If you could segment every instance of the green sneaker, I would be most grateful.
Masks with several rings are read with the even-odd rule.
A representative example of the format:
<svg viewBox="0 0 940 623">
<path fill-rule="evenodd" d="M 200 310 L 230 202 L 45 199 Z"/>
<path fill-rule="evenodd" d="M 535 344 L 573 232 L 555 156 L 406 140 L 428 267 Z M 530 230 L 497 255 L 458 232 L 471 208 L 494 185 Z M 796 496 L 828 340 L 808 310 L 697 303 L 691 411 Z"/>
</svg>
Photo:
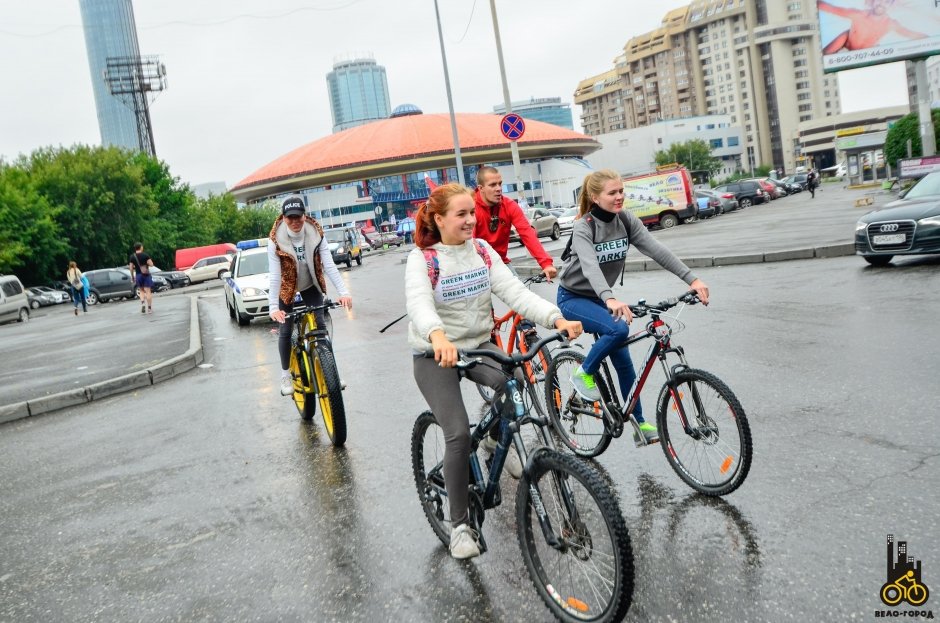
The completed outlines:
<svg viewBox="0 0 940 623">
<path fill-rule="evenodd" d="M 594 379 L 593 375 L 584 372 L 580 366 L 571 375 L 570 380 L 576 391 L 584 398 L 593 402 L 601 400 L 601 396 Z"/>
<path fill-rule="evenodd" d="M 644 437 L 647 444 L 655 443 L 659 440 L 658 431 L 656 427 L 650 423 L 645 421 L 639 423 L 639 427 Z M 639 438 L 636 432 L 634 432 L 634 442 L 639 443 Z"/>
</svg>

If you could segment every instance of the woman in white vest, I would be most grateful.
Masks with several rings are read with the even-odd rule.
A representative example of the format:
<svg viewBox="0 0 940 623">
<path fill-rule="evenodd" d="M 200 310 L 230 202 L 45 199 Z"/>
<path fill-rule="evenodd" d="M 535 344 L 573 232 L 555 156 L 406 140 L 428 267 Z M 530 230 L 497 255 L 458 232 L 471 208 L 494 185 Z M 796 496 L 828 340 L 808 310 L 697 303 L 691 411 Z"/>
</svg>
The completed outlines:
<svg viewBox="0 0 940 623">
<path fill-rule="evenodd" d="M 463 559 L 479 555 L 478 536 L 468 524 L 468 493 L 470 438 L 469 421 L 459 386 L 460 378 L 456 369 L 458 349 L 498 349 L 489 341 L 493 323 L 491 312 L 493 295 L 526 317 L 545 327 L 566 331 L 572 340 L 581 334 L 581 323 L 565 320 L 557 307 L 528 290 L 486 242 L 472 238 L 476 221 L 473 196 L 470 190 L 458 184 L 438 186 L 416 215 L 415 248 L 408 256 L 405 281 L 410 343 L 413 350 L 414 376 L 419 389 L 436 417 L 445 437 L 444 474 L 453 526 L 449 550 L 454 558 Z M 476 366 L 465 373 L 474 382 L 498 388 L 505 380 L 500 371 L 486 366 Z M 507 457 L 507 469 L 518 478 L 521 474 L 521 464 L 513 449 Z M 496 445 L 483 443 L 491 452 Z M 433 351 L 433 359 L 424 355 Z"/>
</svg>

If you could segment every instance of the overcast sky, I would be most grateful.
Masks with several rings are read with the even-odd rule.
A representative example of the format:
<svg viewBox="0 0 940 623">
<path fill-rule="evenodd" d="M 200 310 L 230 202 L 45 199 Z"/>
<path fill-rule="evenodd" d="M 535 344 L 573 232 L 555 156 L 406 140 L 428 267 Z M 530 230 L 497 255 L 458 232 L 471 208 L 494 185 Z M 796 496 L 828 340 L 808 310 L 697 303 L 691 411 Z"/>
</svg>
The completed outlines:
<svg viewBox="0 0 940 623">
<path fill-rule="evenodd" d="M 368 53 L 386 68 L 392 107 L 411 102 L 427 113 L 448 112 L 433 0 L 184 0 L 133 0 L 141 54 L 158 54 L 167 67 L 168 87 L 150 107 L 158 157 L 167 162 L 172 174 L 191 184 L 221 181 L 231 186 L 280 155 L 331 133 L 332 124 L 325 77 L 336 59 Z M 98 144 L 100 140 L 78 0 L 0 0 L 0 157 L 8 161 L 42 146 Z M 657 28 L 667 10 L 688 4 L 688 0 L 633 1 L 613 0 L 498 0 L 497 9 L 511 99 L 558 96 L 571 104 L 578 131 L 580 108 L 573 105 L 572 94 L 580 80 L 612 68 L 612 60 L 630 37 Z M 488 112 L 503 100 L 489 1 L 483 0 L 439 0 L 455 110 L 459 112 Z M 840 76 L 843 112 L 907 103 L 903 62 L 846 72 Z"/>
</svg>

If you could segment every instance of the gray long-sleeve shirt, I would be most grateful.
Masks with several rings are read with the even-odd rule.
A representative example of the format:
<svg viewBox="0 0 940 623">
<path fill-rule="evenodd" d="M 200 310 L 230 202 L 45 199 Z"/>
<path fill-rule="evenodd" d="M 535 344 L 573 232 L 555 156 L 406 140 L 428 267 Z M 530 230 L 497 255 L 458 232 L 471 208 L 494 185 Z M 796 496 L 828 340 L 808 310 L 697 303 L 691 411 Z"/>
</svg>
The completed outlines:
<svg viewBox="0 0 940 623">
<path fill-rule="evenodd" d="M 575 221 L 572 231 L 571 255 L 561 270 L 560 283 L 562 287 L 576 294 L 605 301 L 614 297 L 612 287 L 623 268 L 631 243 L 643 253 L 680 278 L 687 284 L 691 284 L 696 278 L 689 267 L 650 234 L 640 220 L 630 210 L 623 210 L 617 214 L 606 212 L 595 207 L 590 213 Z"/>
</svg>

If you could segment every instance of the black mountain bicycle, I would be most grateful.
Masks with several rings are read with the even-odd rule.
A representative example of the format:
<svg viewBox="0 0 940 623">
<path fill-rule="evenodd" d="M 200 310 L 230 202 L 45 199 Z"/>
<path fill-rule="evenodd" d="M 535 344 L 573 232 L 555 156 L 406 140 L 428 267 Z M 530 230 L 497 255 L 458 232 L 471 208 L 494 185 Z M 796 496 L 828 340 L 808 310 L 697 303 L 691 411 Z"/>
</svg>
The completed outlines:
<svg viewBox="0 0 940 623">
<path fill-rule="evenodd" d="M 682 346 L 672 344 L 672 333 L 681 325 L 676 317 L 670 325 L 660 316 L 680 304 L 694 304 L 701 302 L 693 291 L 681 296 L 651 305 L 642 300 L 630 307 L 634 318 L 652 317 L 643 329 L 627 338 L 624 346 L 648 339 L 654 340 L 638 372 L 637 380 L 622 407 L 606 358 L 594 378 L 603 400 L 591 402 L 575 391 L 570 378 L 586 357 L 580 352 L 570 349 L 554 352 L 545 386 L 547 409 L 554 428 L 566 446 L 579 456 L 594 457 L 604 452 L 612 439 L 621 436 L 626 422 L 630 425 L 638 446 L 648 445 L 633 414 L 641 393 L 656 361 L 660 362 L 666 378 L 656 402 L 656 424 L 665 457 L 682 480 L 695 490 L 706 495 L 719 496 L 732 492 L 742 484 L 748 473 L 752 456 L 751 434 L 744 409 L 730 388 L 714 374 L 689 367 Z M 670 364 L 668 356 L 673 355 L 679 360 Z"/>
<path fill-rule="evenodd" d="M 463 370 L 483 364 L 483 357 L 496 362 L 508 380 L 497 392 L 484 418 L 474 426 L 471 436 L 469 510 L 471 527 L 479 533 L 481 553 L 487 549 L 481 529 L 486 511 L 501 504 L 500 477 L 511 442 L 525 467 L 516 492 L 516 523 L 523 560 L 537 591 L 554 616 L 563 621 L 621 621 L 633 600 L 633 557 L 628 530 L 615 495 L 599 475 L 585 463 L 547 447 L 552 441 L 528 451 L 519 427 L 532 422 L 549 438 L 547 418 L 528 412 L 519 383 L 512 372 L 533 358 L 549 343 L 564 340 L 563 333 L 555 333 L 536 342 L 528 353 L 510 355 L 492 350 L 461 350 L 457 368 Z M 443 474 L 444 437 L 433 413 L 426 411 L 417 418 L 412 433 L 412 462 L 419 499 L 432 529 L 444 545 L 449 545 L 452 526 Z M 493 427 L 499 425 L 500 437 L 486 474 L 481 467 L 475 450 Z"/>
<path fill-rule="evenodd" d="M 291 351 L 289 368 L 293 384 L 293 400 L 303 420 L 310 421 L 314 416 L 318 401 L 326 432 L 334 446 L 341 446 L 346 442 L 347 432 L 342 386 L 332 349 L 329 309 L 340 307 L 339 303 L 326 299 L 322 304 L 314 306 L 298 306 L 285 319 L 294 325 L 291 340 Z M 323 327 L 318 326 L 316 314 L 322 310 Z"/>
</svg>

